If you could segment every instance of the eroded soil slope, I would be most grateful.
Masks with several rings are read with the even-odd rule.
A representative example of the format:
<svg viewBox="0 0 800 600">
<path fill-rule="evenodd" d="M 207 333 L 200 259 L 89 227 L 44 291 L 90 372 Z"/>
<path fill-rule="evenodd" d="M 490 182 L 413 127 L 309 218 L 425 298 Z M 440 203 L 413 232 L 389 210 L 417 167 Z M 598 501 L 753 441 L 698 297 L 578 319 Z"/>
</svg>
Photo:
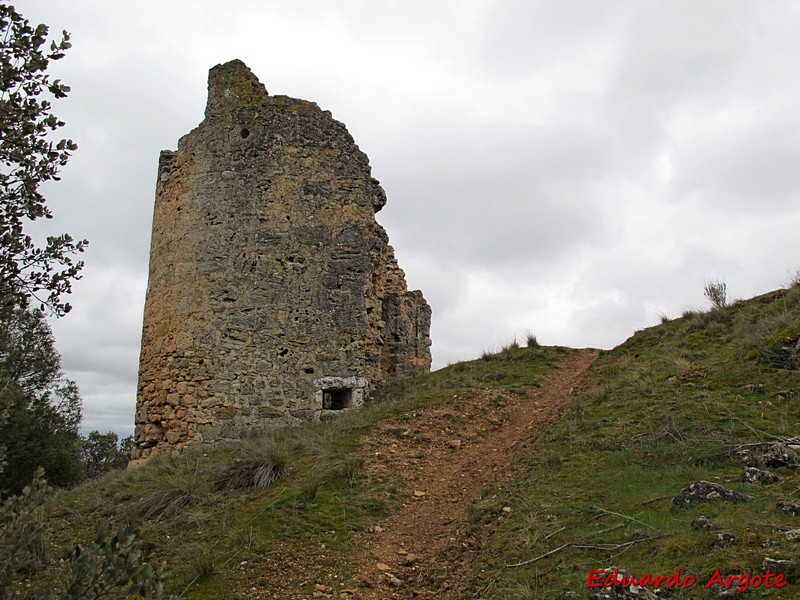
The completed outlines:
<svg viewBox="0 0 800 600">
<path fill-rule="evenodd" d="M 593 349 L 566 353 L 557 367 L 538 388 L 530 388 L 524 395 L 487 389 L 478 391 L 467 400 L 446 406 L 432 406 L 385 422 L 363 442 L 363 451 L 374 477 L 401 477 L 403 489 L 397 491 L 404 500 L 401 510 L 355 542 L 361 552 L 356 558 L 359 575 L 353 583 L 351 597 L 370 599 L 421 597 L 454 598 L 470 597 L 478 591 L 467 589 L 465 581 L 470 564 L 482 547 L 482 542 L 491 532 L 492 524 L 483 522 L 475 507 L 482 500 L 491 504 L 493 490 L 499 491 L 512 480 L 519 457 L 535 451 L 536 436 L 559 414 L 562 405 L 580 384 L 583 375 L 598 354 Z M 495 521 L 514 510 L 513 506 L 500 506 Z"/>
</svg>

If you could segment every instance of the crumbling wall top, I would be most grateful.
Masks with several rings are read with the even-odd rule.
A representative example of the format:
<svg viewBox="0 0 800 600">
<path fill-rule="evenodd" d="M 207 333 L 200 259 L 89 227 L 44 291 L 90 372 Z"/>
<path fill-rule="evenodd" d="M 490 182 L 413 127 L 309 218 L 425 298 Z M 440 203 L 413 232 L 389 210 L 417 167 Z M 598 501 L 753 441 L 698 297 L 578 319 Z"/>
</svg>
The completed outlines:
<svg viewBox="0 0 800 600">
<path fill-rule="evenodd" d="M 263 103 L 268 96 L 267 89 L 241 60 L 235 59 L 226 63 L 214 66 L 209 72 L 208 83 L 208 97 L 205 115 L 207 119 L 233 112 L 237 109 L 257 106 Z"/>
</svg>

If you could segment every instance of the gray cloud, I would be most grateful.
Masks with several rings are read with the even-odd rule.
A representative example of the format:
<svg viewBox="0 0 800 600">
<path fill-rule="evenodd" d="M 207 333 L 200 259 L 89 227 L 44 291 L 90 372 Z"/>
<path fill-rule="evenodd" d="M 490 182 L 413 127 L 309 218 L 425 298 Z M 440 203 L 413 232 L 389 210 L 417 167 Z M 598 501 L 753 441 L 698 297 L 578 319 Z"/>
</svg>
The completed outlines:
<svg viewBox="0 0 800 600">
<path fill-rule="evenodd" d="M 577 131 L 553 131 L 532 129 L 517 131 L 509 129 L 483 131 L 473 127 L 465 139 L 463 131 L 441 131 L 399 145 L 411 153 L 395 157 L 394 169 L 383 178 L 391 201 L 383 219 L 391 229 L 410 216 L 416 221 L 415 229 L 426 250 L 450 264 L 520 268 L 539 262 L 550 261 L 578 246 L 603 238 L 603 227 L 598 227 L 599 213 L 590 192 L 591 185 L 603 175 L 604 159 L 602 142 Z"/>
<path fill-rule="evenodd" d="M 543 343 L 611 347 L 666 314 L 707 305 L 701 291 L 705 280 L 724 277 L 732 296 L 747 297 L 777 287 L 800 263 L 796 232 L 800 229 L 798 162 L 800 158 L 800 72 L 796 67 L 800 14 L 791 4 L 741 1 L 619 3 L 582 0 L 375 3 L 365 0 L 232 3 L 223 11 L 210 1 L 128 4 L 46 0 L 17 4 L 28 18 L 72 31 L 74 47 L 53 69 L 74 91 L 55 107 L 80 147 L 60 182 L 45 189 L 56 218 L 38 232 L 68 232 L 91 240 L 84 279 L 75 285 L 74 312 L 53 325 L 67 372 L 79 382 L 85 402 L 85 428 L 131 430 L 157 156 L 202 120 L 207 68 L 235 57 L 243 59 L 273 93 L 311 99 L 345 123 L 370 160 L 390 199 L 380 215 L 411 286 L 423 289 L 432 306 L 435 366 L 474 357 L 533 330 Z"/>
<path fill-rule="evenodd" d="M 618 85 L 623 99 L 630 103 L 641 102 L 653 109 L 666 109 L 679 102 L 685 102 L 699 96 L 716 94 L 720 85 L 728 81 L 747 48 L 743 29 L 750 17 L 751 4 L 718 0 L 700 3 L 681 0 L 673 3 L 645 2 L 640 4 L 624 38 L 622 58 L 618 71 Z"/>
<path fill-rule="evenodd" d="M 790 208 L 797 205 L 800 198 L 800 171 L 797 167 L 800 163 L 800 126 L 790 118 L 791 110 L 784 106 L 782 111 L 756 114 L 742 121 L 740 128 L 713 131 L 692 140 L 681 151 L 675 166 L 678 176 L 675 182 L 676 193 L 688 201 L 705 199 L 726 209 L 759 211 Z"/>
</svg>

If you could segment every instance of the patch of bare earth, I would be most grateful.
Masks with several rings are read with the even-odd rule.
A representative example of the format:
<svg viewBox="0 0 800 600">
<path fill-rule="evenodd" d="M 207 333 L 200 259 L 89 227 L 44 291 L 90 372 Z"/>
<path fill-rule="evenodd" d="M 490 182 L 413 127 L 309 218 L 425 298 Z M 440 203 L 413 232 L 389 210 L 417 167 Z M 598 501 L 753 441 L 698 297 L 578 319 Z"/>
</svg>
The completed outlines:
<svg viewBox="0 0 800 600">
<path fill-rule="evenodd" d="M 512 482 L 521 459 L 532 452 L 536 438 L 559 413 L 561 408 L 598 354 L 593 349 L 567 353 L 556 369 L 536 388 L 524 395 L 485 389 L 445 404 L 426 408 L 385 421 L 362 445 L 370 476 L 400 478 L 403 487 L 397 491 L 403 500 L 402 509 L 355 540 L 353 545 L 360 553 L 350 558 L 359 574 L 348 592 L 341 596 L 369 600 L 418 597 L 465 598 L 477 595 L 480 591 L 468 589 L 467 574 L 495 526 L 514 506 L 500 506 L 492 523 L 476 523 L 474 508 L 470 515 L 470 507 L 489 486 L 499 490 Z"/>
<path fill-rule="evenodd" d="M 369 478 L 395 484 L 402 505 L 396 513 L 350 539 L 351 554 L 345 557 L 326 548 L 328 540 L 321 538 L 315 546 L 280 545 L 243 555 L 228 565 L 241 573 L 233 598 L 253 600 L 302 600 L 334 598 L 358 600 L 377 600 L 427 598 L 475 598 L 482 590 L 470 589 L 469 575 L 475 558 L 483 551 L 494 530 L 506 516 L 503 490 L 513 486 L 522 459 L 534 452 L 537 436 L 562 414 L 561 409 L 597 355 L 594 350 L 568 351 L 539 388 L 528 388 L 523 394 L 495 389 L 476 389 L 445 402 L 384 420 L 373 432 L 361 440 L 361 451 Z M 497 498 L 483 499 L 492 509 L 478 514 L 470 508 L 487 488 L 497 491 Z M 350 581 L 341 576 L 342 566 L 355 575 Z"/>
</svg>

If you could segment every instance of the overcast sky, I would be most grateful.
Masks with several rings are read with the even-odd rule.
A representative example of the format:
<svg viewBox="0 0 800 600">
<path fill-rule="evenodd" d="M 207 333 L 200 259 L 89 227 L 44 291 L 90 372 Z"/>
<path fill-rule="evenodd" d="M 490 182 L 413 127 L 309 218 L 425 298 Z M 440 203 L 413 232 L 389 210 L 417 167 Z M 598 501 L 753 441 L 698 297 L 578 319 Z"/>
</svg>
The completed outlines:
<svg viewBox="0 0 800 600">
<path fill-rule="evenodd" d="M 53 324 L 66 373 L 79 383 L 84 401 L 84 428 L 131 434 L 158 154 L 203 120 L 208 68 L 235 58 L 243 59 L 271 93 L 312 100 L 346 124 L 387 193 L 389 203 L 379 215 L 412 289 L 421 288 L 433 309 L 433 367 L 478 356 L 530 331 L 544 344 L 611 348 L 638 330 L 689 308 L 705 308 L 704 282 L 724 279 L 731 297 L 746 298 L 783 286 L 800 264 L 800 4 L 792 1 L 410 0 L 146 1 L 33 0 L 14 3 L 26 18 L 72 34 L 73 48 L 49 70 L 73 88 L 68 98 L 54 104 L 79 148 L 57 182 L 44 188 L 54 217 L 51 231 L 90 239 L 83 279 L 74 286 L 73 312 Z"/>
</svg>

